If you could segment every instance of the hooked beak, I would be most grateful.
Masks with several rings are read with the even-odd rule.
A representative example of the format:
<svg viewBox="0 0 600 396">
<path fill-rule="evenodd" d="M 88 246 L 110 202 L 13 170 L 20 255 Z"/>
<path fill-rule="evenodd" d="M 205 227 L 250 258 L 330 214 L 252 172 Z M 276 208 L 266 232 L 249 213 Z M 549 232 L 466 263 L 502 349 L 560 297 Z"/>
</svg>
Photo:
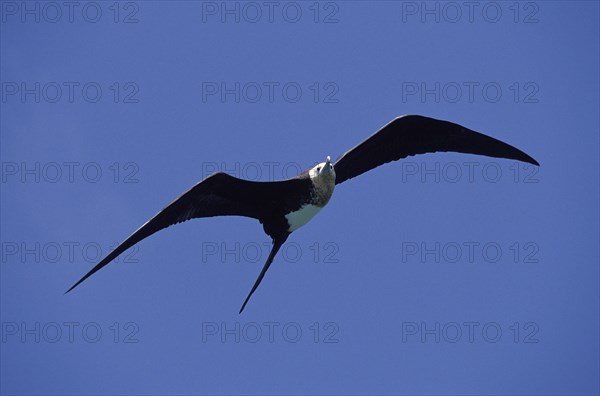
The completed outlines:
<svg viewBox="0 0 600 396">
<path fill-rule="evenodd" d="M 331 171 L 330 167 L 331 163 L 330 156 L 327 156 L 325 165 L 323 167 L 320 172 L 321 174 L 326 173 L 332 172 Z"/>
</svg>

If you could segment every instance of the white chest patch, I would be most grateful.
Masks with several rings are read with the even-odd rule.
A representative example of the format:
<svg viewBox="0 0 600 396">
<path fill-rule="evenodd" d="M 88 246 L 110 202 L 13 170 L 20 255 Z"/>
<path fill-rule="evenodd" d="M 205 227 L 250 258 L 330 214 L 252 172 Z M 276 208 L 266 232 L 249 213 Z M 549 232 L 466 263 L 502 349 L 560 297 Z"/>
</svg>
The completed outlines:
<svg viewBox="0 0 600 396">
<path fill-rule="evenodd" d="M 304 225 L 314 217 L 322 208 L 318 206 L 310 204 L 305 204 L 298 210 L 294 212 L 291 212 L 285 216 L 289 225 L 288 231 L 290 232 L 294 231 Z"/>
</svg>

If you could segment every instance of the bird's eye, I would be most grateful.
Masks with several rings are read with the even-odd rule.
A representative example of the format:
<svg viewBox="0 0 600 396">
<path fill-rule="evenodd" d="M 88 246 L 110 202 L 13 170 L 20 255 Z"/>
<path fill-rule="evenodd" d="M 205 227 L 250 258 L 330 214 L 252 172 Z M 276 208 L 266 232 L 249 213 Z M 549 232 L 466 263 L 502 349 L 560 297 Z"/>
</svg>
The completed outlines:
<svg viewBox="0 0 600 396">
<path fill-rule="evenodd" d="M 334 166 L 330 165 L 330 169 L 333 169 L 333 167 Z"/>
<path fill-rule="evenodd" d="M 318 173 L 321 169 L 321 167 L 317 167 L 317 168 Z"/>
</svg>

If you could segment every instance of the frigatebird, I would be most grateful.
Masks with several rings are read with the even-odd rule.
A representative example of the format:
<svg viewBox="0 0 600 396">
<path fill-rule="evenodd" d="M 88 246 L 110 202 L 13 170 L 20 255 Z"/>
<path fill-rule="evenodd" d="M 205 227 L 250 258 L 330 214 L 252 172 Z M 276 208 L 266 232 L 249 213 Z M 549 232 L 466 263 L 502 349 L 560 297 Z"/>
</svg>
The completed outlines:
<svg viewBox="0 0 600 396">
<path fill-rule="evenodd" d="M 394 119 L 364 141 L 342 155 L 333 164 L 328 155 L 325 161 L 293 178 L 281 181 L 263 182 L 243 180 L 221 172 L 216 173 L 202 180 L 172 202 L 138 229 L 69 289 L 67 293 L 128 249 L 147 237 L 170 226 L 195 218 L 222 216 L 243 216 L 257 219 L 263 226 L 264 232 L 272 238 L 272 249 L 258 277 L 240 309 L 240 314 L 261 282 L 278 251 L 291 233 L 307 223 L 328 203 L 333 193 L 335 186 L 386 163 L 413 155 L 437 152 L 455 152 L 518 160 L 539 166 L 538 162 L 526 153 L 501 141 L 454 123 L 417 115 L 405 115 Z"/>
</svg>

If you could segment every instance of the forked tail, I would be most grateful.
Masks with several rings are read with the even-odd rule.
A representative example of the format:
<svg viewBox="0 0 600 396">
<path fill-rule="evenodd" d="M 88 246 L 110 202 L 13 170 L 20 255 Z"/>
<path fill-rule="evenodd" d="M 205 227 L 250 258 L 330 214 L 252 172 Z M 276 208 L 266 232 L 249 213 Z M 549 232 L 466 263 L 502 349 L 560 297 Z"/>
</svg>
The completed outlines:
<svg viewBox="0 0 600 396">
<path fill-rule="evenodd" d="M 278 251 L 286 240 L 289 234 L 285 234 L 283 237 L 273 238 L 273 246 L 266 262 L 261 271 L 250 292 L 244 302 L 239 312 L 241 314 L 243 311 L 250 298 L 253 294 L 262 280 L 265 274 L 269 268 L 274 258 Z"/>
</svg>

